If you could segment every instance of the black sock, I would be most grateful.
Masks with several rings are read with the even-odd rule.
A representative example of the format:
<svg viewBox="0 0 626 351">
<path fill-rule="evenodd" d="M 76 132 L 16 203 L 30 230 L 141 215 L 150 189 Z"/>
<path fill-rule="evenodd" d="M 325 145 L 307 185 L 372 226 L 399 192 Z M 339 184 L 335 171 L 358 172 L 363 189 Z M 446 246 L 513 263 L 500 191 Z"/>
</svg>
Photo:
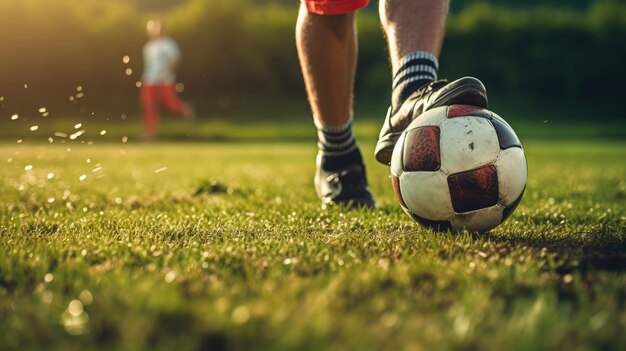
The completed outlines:
<svg viewBox="0 0 626 351">
<path fill-rule="evenodd" d="M 318 137 L 318 145 L 321 155 L 321 166 L 323 170 L 331 172 L 340 170 L 348 166 L 363 163 L 362 156 L 352 132 L 352 118 L 347 123 L 341 126 L 329 126 L 316 124 Z"/>
<path fill-rule="evenodd" d="M 424 85 L 436 80 L 437 78 L 438 61 L 436 57 L 429 52 L 423 51 L 417 51 L 408 54 L 401 59 L 397 71 L 394 73 L 392 87 L 392 110 L 396 111 L 411 94 Z"/>
</svg>

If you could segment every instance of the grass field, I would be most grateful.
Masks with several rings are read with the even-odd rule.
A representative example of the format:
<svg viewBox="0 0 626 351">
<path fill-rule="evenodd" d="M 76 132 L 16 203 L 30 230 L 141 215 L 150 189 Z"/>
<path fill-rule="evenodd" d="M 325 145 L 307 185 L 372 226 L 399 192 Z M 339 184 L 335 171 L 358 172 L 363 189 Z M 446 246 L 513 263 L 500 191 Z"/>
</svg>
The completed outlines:
<svg viewBox="0 0 626 351">
<path fill-rule="evenodd" d="M 435 233 L 420 228 L 402 213 L 393 196 L 386 167 L 373 163 L 371 137 L 362 142 L 368 161 L 370 182 L 380 204 L 379 209 L 343 212 L 337 209 L 322 212 L 312 187 L 314 143 L 292 141 L 233 143 L 120 143 L 116 137 L 106 142 L 82 143 L 7 142 L 0 144 L 0 350 L 84 350 L 109 349 L 132 350 L 354 350 L 526 350 L 549 349 L 576 350 L 624 350 L 626 346 L 626 144 L 622 141 L 549 142 L 535 139 L 525 143 L 529 166 L 528 188 L 521 204 L 510 220 L 486 235 Z"/>
</svg>

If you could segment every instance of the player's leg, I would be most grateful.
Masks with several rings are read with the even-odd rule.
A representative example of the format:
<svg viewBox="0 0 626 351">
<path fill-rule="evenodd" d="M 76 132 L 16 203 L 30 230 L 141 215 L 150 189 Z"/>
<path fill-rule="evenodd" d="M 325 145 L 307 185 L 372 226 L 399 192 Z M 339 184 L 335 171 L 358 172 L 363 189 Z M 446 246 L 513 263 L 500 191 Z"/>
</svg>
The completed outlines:
<svg viewBox="0 0 626 351">
<path fill-rule="evenodd" d="M 387 37 L 393 73 L 392 94 L 392 101 L 375 150 L 377 160 L 385 164 L 389 164 L 394 145 L 403 131 L 412 120 L 428 109 L 439 106 L 454 104 L 466 104 L 487 107 L 486 89 L 478 79 L 467 77 L 448 83 L 444 81 L 437 81 L 438 59 L 442 46 L 448 10 L 448 0 L 381 0 L 379 10 L 382 25 Z"/>
<path fill-rule="evenodd" d="M 449 1 L 445 0 L 380 0 L 379 13 L 383 28 L 387 37 L 391 64 L 394 72 L 398 71 L 400 61 L 409 54 L 416 52 L 422 52 L 433 56 L 428 58 L 434 60 L 440 55 L 448 12 Z"/>
<path fill-rule="evenodd" d="M 156 86 L 146 84 L 141 87 L 141 102 L 144 126 L 144 136 L 147 138 L 154 138 L 156 135 L 156 130 L 158 117 L 157 112 L 157 99 L 158 99 Z"/>
<path fill-rule="evenodd" d="M 164 84 L 159 86 L 160 92 L 160 96 L 162 100 L 163 105 L 169 110 L 174 113 L 186 119 L 192 118 L 193 112 L 192 108 L 187 104 L 181 101 L 176 91 L 174 84 Z"/>
<path fill-rule="evenodd" d="M 319 151 L 317 158 L 316 189 L 324 204 L 337 203 L 365 206 L 374 206 L 374 200 L 368 188 L 361 154 L 352 133 L 352 99 L 357 50 L 354 11 L 368 3 L 364 0 L 354 1 L 337 1 L 321 0 L 319 1 L 303 1 L 300 8 L 296 30 L 297 49 L 308 96 L 317 130 Z"/>
</svg>

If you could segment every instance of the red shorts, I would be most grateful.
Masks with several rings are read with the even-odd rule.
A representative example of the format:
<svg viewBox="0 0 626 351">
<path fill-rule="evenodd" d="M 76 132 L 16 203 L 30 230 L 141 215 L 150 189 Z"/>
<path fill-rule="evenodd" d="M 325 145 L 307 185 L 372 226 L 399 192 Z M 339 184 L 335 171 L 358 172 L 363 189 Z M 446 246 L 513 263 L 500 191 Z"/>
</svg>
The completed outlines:
<svg viewBox="0 0 626 351">
<path fill-rule="evenodd" d="M 368 5 L 369 0 L 304 0 L 306 4 L 308 11 L 311 13 L 323 15 L 331 15 L 342 14 L 352 12 L 364 7 Z"/>
</svg>

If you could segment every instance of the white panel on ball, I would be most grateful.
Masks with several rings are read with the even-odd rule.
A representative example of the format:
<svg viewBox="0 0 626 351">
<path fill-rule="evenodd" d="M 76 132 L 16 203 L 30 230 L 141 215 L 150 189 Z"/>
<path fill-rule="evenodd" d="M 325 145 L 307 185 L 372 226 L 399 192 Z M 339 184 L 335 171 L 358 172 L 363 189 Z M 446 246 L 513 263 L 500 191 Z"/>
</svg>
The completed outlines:
<svg viewBox="0 0 626 351">
<path fill-rule="evenodd" d="M 455 214 L 450 221 L 453 229 L 460 231 L 464 229 L 470 231 L 485 232 L 494 228 L 499 225 L 502 221 L 503 207 L 499 205 L 460 214 Z"/>
<path fill-rule="evenodd" d="M 390 164 L 391 171 L 392 175 L 399 176 L 403 173 L 403 165 L 404 145 L 404 141 L 406 136 L 406 132 L 403 132 L 398 140 L 395 145 Z"/>
<path fill-rule="evenodd" d="M 402 198 L 410 211 L 419 216 L 429 220 L 448 220 L 453 213 L 447 178 L 443 173 L 438 171 L 434 172 L 405 172 L 401 174 L 399 181 Z"/>
<path fill-rule="evenodd" d="M 493 163 L 496 159 L 500 150 L 497 135 L 494 128 L 487 118 L 471 117 L 458 117 L 445 120 L 442 124 L 440 128 L 441 170 L 447 174 L 452 174 L 466 171 L 474 169 Z"/>
<path fill-rule="evenodd" d="M 495 164 L 497 171 L 500 202 L 503 206 L 509 206 L 521 195 L 527 180 L 527 165 L 524 153 L 522 149 L 517 147 L 511 147 L 501 151 Z"/>
<path fill-rule="evenodd" d="M 409 125 L 408 130 L 419 127 L 428 126 L 440 126 L 447 118 L 447 106 L 443 106 L 428 110 L 420 115 Z"/>
</svg>

